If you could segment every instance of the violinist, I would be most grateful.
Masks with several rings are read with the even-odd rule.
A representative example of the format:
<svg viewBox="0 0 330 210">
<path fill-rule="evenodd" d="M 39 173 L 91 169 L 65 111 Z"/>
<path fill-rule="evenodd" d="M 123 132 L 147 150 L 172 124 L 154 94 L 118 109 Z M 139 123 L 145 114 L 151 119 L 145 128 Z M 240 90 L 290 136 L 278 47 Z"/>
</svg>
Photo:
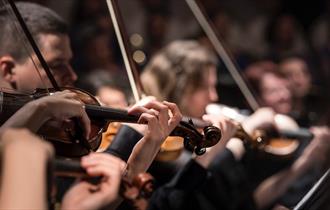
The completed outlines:
<svg viewBox="0 0 330 210">
<path fill-rule="evenodd" d="M 52 70 L 56 80 L 61 87 L 70 86 L 77 80 L 77 76 L 69 63 L 73 55 L 70 46 L 70 40 L 68 34 L 68 28 L 64 21 L 54 12 L 46 8 L 38 12 L 39 7 L 28 3 L 20 3 L 16 5 L 22 13 L 27 25 L 29 28 L 48 64 Z M 0 57 L 1 55 L 1 78 L 0 83 L 2 88 L 13 89 L 22 92 L 32 92 L 37 88 L 41 88 L 52 87 L 44 70 L 40 71 L 40 77 L 33 63 L 34 60 L 36 65 L 39 69 L 41 65 L 33 54 L 30 47 L 24 47 L 24 43 L 20 42 L 21 37 L 16 37 L 19 35 L 24 36 L 16 31 L 15 23 L 6 8 L 4 6 L 1 10 L 1 23 L 4 29 L 1 34 Z M 29 57 L 31 53 L 33 62 Z M 46 18 L 41 18 L 43 14 Z M 17 36 L 12 35 L 17 33 Z M 28 13 L 24 11 L 29 11 Z"/>
<path fill-rule="evenodd" d="M 184 187 L 189 184 L 184 182 L 185 178 L 180 177 L 190 176 L 192 182 L 202 179 L 198 174 L 208 174 L 208 170 L 212 171 L 216 174 L 219 174 L 219 183 L 227 182 L 228 189 L 218 185 L 218 188 L 211 186 L 217 186 L 214 182 L 204 189 L 199 188 L 198 194 L 203 195 L 203 190 L 209 190 L 211 194 L 218 194 L 218 208 L 226 208 L 228 203 L 224 200 L 229 200 L 234 197 L 228 196 L 235 193 L 234 192 L 238 185 L 243 188 L 242 181 L 245 179 L 239 161 L 244 153 L 244 147 L 241 141 L 233 140 L 229 141 L 236 129 L 232 122 L 223 118 L 217 118 L 213 116 L 204 115 L 206 106 L 210 103 L 216 101 L 218 98 L 215 87 L 216 83 L 216 59 L 210 52 L 195 41 L 175 41 L 167 46 L 156 54 L 147 65 L 141 77 L 147 93 L 155 96 L 161 100 L 171 100 L 177 103 L 185 115 L 197 118 L 203 118 L 210 121 L 221 128 L 223 135 L 222 141 L 204 155 L 195 160 L 190 160 L 180 171 L 169 184 L 157 191 L 154 198 L 155 202 L 153 208 L 162 208 L 166 209 L 165 205 L 171 205 L 171 197 L 163 201 L 162 190 L 172 190 L 180 194 L 193 193 L 188 189 L 194 189 L 195 185 Z M 205 202 L 198 203 L 192 202 L 184 208 L 201 209 Z M 222 163 L 227 162 L 227 164 L 210 164 L 215 162 Z M 184 174 L 191 170 L 191 174 Z M 252 196 L 247 192 L 247 197 Z M 211 205 L 209 200 L 207 203 Z M 225 143 L 230 142 L 228 145 Z"/>
<path fill-rule="evenodd" d="M 275 112 L 286 115 L 291 113 L 293 108 L 293 102 L 292 93 L 290 89 L 290 83 L 286 75 L 282 73 L 277 70 L 278 66 L 276 65 L 272 68 L 265 68 L 262 62 L 258 62 L 248 67 L 246 73 L 248 80 L 252 86 L 255 91 L 257 98 L 262 105 L 273 108 Z M 256 71 L 256 69 L 260 69 L 257 75 L 253 74 L 253 71 Z"/>
<path fill-rule="evenodd" d="M 304 98 L 298 95 L 306 95 L 310 88 L 310 75 L 306 72 L 307 70 L 305 64 L 301 59 L 295 58 L 286 58 L 280 65 L 270 69 L 266 69 L 259 63 L 252 64 L 245 73 L 253 86 L 259 100 L 262 104 L 273 108 L 278 113 L 290 115 L 295 118 L 300 125 L 310 127 L 312 122 L 320 121 L 317 119 L 316 114 L 311 112 L 309 117 L 301 110 L 302 106 L 309 105 L 300 101 L 297 103 L 297 98 Z M 290 184 L 294 186 L 284 194 L 281 199 L 282 204 L 289 206 L 295 205 L 304 194 L 307 193 L 310 187 L 322 173 L 323 169 L 321 161 L 317 166 L 311 167 L 303 173 L 301 173 L 304 181 L 296 181 Z M 327 127 L 323 128 L 318 126 L 310 129 L 315 136 L 314 140 L 310 143 L 305 140 L 300 140 L 300 146 L 297 151 L 296 156 L 303 159 L 306 150 L 314 145 L 324 144 L 318 140 L 321 136 L 328 136 L 329 131 Z M 283 161 L 270 164 L 265 161 L 263 169 L 272 167 L 273 168 L 280 167 L 278 168 L 288 167 L 288 161 Z M 264 69 L 255 77 L 252 76 L 253 69 L 258 68 Z M 319 104 L 317 98 L 314 98 L 313 102 L 315 102 L 314 107 L 320 111 Z M 301 76 L 305 74 L 306 77 Z M 317 154 L 311 154 L 314 156 Z M 302 88 L 297 89 L 301 86 Z"/>
<path fill-rule="evenodd" d="M 301 57 L 297 56 L 291 56 L 289 57 L 283 58 L 279 64 L 279 71 L 283 72 L 287 77 L 290 83 L 290 89 L 292 93 L 293 99 L 293 116 L 301 126 L 307 127 L 311 125 L 318 123 L 323 113 L 327 111 L 327 106 L 322 105 L 328 103 L 329 103 L 327 97 L 322 97 L 320 89 L 317 85 L 313 84 L 313 80 L 310 67 L 306 61 L 306 60 Z"/>
<path fill-rule="evenodd" d="M 78 78 L 70 65 L 70 60 L 72 56 L 69 39 L 65 22 L 54 12 L 44 7 L 35 4 L 19 2 L 17 6 L 38 44 L 47 62 L 50 66 L 57 82 L 62 86 L 71 85 Z M 165 137 L 174 129 L 181 119 L 180 112 L 175 104 L 167 102 L 159 102 L 154 101 L 146 103 L 144 107 L 135 106 L 128 113 L 135 114 L 141 114 L 139 122 L 148 124 L 144 127 L 145 135 L 140 135 L 141 141 L 133 148 L 133 152 L 128 157 L 128 166 L 127 177 L 131 178 L 148 168 L 159 149 L 160 144 L 164 141 Z M 11 35 L 16 33 L 10 24 L 11 20 L 4 7 L 2 8 L 0 18 L 1 24 L 6 28 L 1 35 L 0 60 L 1 71 L 0 80 L 1 87 L 13 89 L 17 91 L 32 92 L 36 88 L 41 88 L 50 87 L 50 83 L 47 78 L 43 70 L 40 72 L 43 82 L 39 79 L 34 67 L 33 63 L 29 58 L 24 48 L 17 44 L 20 42 Z M 35 106 L 32 104 L 39 104 L 41 109 L 46 109 L 46 113 L 51 113 L 51 117 L 67 117 L 76 116 L 84 118 L 84 123 L 88 125 L 88 118 L 85 119 L 85 113 L 80 102 L 75 100 L 76 95 L 68 92 L 62 92 L 37 100 L 21 110 L 19 116 L 27 116 L 33 121 L 23 120 L 23 123 L 16 122 L 22 117 L 13 116 L 15 120 L 10 120 L 6 126 L 24 127 L 31 124 L 35 130 L 45 119 L 38 122 L 33 122 L 37 120 L 30 111 L 29 106 Z M 54 97 L 62 97 L 66 102 L 68 97 L 70 102 L 64 103 L 56 103 L 59 101 Z M 55 110 L 49 110 L 53 102 L 57 104 Z M 67 104 L 72 105 L 70 109 L 65 108 Z M 39 61 L 35 60 L 36 65 L 40 66 Z M 48 100 L 50 101 L 44 104 L 40 102 Z M 75 107 L 79 102 L 79 107 L 76 111 Z M 86 135 L 88 132 L 88 126 L 86 126 Z M 121 137 L 125 140 L 130 137 Z M 43 117 L 50 118 L 47 114 Z"/>
<path fill-rule="evenodd" d="M 220 126 L 224 136 L 221 141 L 204 155 L 188 162 L 170 182 L 155 192 L 155 195 L 151 201 L 151 209 L 171 209 L 172 204 L 179 209 L 207 209 L 207 204 L 217 209 L 266 209 L 274 204 L 277 200 L 298 176 L 306 173 L 306 168 L 311 168 L 312 161 L 307 161 L 301 164 L 302 160 L 313 160 L 305 157 L 317 156 L 316 150 L 307 153 L 291 167 L 304 165 L 303 169 L 286 176 L 276 175 L 255 186 L 249 183 L 247 170 L 242 159 L 247 150 L 237 138 L 230 139 L 235 131 L 235 126 L 229 121 L 223 118 L 204 114 L 206 105 L 218 98 L 215 91 L 216 78 L 214 61 L 212 61 L 212 54 L 196 42 L 192 41 L 175 41 L 158 52 L 147 65 L 142 75 L 142 81 L 148 94 L 154 95 L 161 99 L 171 99 L 177 103 L 185 115 L 202 118 Z M 262 108 L 256 112 L 242 124 L 248 133 L 259 127 L 263 127 L 267 124 L 274 126 L 275 112 L 268 108 Z M 189 196 L 189 200 L 194 202 L 187 203 L 171 197 L 165 196 L 172 193 L 180 197 Z M 286 183 L 281 186 L 281 195 L 273 193 L 275 189 L 273 185 L 271 188 L 269 183 Z M 204 183 L 205 188 L 187 184 L 193 182 L 198 183 Z M 290 175 L 294 175 L 289 179 L 290 183 L 284 181 Z M 320 145 L 321 141 L 315 140 L 314 145 Z M 212 179 L 204 178 L 211 175 Z M 288 108 L 283 106 L 283 112 Z"/>
<path fill-rule="evenodd" d="M 77 78 L 77 76 L 70 65 L 70 60 L 72 55 L 69 38 L 67 34 L 67 26 L 59 16 L 52 11 L 46 8 L 39 10 L 39 7 L 26 3 L 21 3 L 17 5 L 19 9 L 28 20 L 27 24 L 31 30 L 47 62 L 53 71 L 56 79 L 61 86 L 65 86 L 72 85 Z M 0 12 L 0 21 L 4 28 L 1 34 L 0 42 L 0 87 L 4 90 L 12 90 L 21 93 L 31 93 L 37 88 L 42 88 L 51 87 L 45 71 L 40 71 L 40 78 L 34 66 L 33 60 L 37 66 L 40 67 L 39 61 L 32 54 L 33 62 L 30 58 L 31 50 L 27 51 L 28 48 L 22 47 L 19 37 L 12 35 L 17 33 L 11 17 L 4 6 Z M 29 126 L 32 131 L 36 131 L 45 122 L 51 118 L 65 119 L 65 117 L 79 116 L 82 120 L 86 133 L 90 130 L 89 125 L 89 120 L 80 102 L 75 99 L 75 95 L 67 92 L 56 94 L 53 97 L 41 99 L 40 101 L 32 102 L 19 112 L 19 119 L 15 120 L 15 124 L 12 123 L 14 118 L 8 122 L 6 126 L 20 127 Z M 41 18 L 43 14 L 46 18 Z"/>
</svg>

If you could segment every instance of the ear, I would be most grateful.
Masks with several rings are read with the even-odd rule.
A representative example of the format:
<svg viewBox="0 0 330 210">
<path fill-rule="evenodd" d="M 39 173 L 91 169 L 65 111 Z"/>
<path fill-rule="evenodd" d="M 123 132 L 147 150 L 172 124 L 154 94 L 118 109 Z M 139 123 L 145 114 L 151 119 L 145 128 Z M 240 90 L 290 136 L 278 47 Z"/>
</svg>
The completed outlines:
<svg viewBox="0 0 330 210">
<path fill-rule="evenodd" d="M 13 81 L 14 72 L 13 70 L 15 66 L 15 61 L 13 57 L 9 56 L 3 56 L 1 57 L 0 58 L 0 74 L 4 80 L 10 83 L 14 82 Z"/>
</svg>

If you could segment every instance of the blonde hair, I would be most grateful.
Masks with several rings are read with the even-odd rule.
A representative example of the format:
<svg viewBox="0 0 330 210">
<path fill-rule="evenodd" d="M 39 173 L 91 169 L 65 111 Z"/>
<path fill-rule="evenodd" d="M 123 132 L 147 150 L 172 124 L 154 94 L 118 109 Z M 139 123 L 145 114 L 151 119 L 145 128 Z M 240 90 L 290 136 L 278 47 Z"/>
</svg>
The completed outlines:
<svg viewBox="0 0 330 210">
<path fill-rule="evenodd" d="M 159 100 L 167 100 L 176 103 L 182 108 L 181 99 L 183 95 L 193 92 L 200 87 L 203 83 L 204 72 L 207 67 L 217 65 L 217 60 L 213 53 L 195 41 L 174 41 L 154 55 L 144 70 L 141 76 L 141 79 L 145 89 L 146 93 L 154 96 Z"/>
</svg>

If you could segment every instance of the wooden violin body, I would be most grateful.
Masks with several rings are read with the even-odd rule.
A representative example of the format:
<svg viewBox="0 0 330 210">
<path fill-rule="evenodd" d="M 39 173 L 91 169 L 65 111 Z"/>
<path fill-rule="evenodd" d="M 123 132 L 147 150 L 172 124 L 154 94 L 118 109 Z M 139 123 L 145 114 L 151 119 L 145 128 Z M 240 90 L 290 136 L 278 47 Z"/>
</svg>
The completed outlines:
<svg viewBox="0 0 330 210">
<path fill-rule="evenodd" d="M 101 107 L 97 100 L 93 96 L 86 92 L 75 88 L 65 88 L 75 93 L 83 103 L 86 111 L 91 120 L 91 132 L 90 139 L 85 140 L 81 138 L 82 134 L 81 129 L 77 128 L 77 123 L 70 121 L 57 121 L 51 120 L 41 127 L 38 132 L 42 137 L 52 142 L 55 148 L 57 156 L 78 157 L 87 154 L 91 151 L 96 151 L 101 143 L 101 135 L 109 122 L 118 122 L 137 123 L 140 116 L 129 115 L 126 110 L 115 109 L 107 107 Z M 172 131 L 171 136 L 179 136 L 184 138 L 184 144 L 187 149 L 194 151 L 198 155 L 205 153 L 205 148 L 215 145 L 221 139 L 221 131 L 217 128 L 213 126 L 204 127 L 204 132 L 202 135 L 191 123 L 187 122 L 181 121 L 177 127 Z M 34 93 L 29 95 L 5 93 L 6 92 L 1 92 L 1 118 L 0 122 L 3 123 L 21 107 L 30 101 L 46 96 L 50 95 L 52 90 L 45 90 L 39 89 Z"/>
<path fill-rule="evenodd" d="M 207 108 L 207 113 L 216 115 L 220 114 L 239 123 L 237 133 L 236 131 L 235 137 L 243 140 L 250 148 L 255 149 L 262 153 L 276 157 L 290 157 L 298 148 L 300 144 L 299 140 L 304 139 L 309 140 L 313 138 L 313 134 L 307 129 L 299 128 L 297 124 L 294 120 L 287 116 L 278 114 L 275 115 L 275 120 L 276 128 L 272 127 L 261 129 L 256 130 L 252 135 L 248 134 L 240 124 L 248 117 L 239 113 L 236 109 L 222 105 L 214 104 L 210 104 Z"/>
<path fill-rule="evenodd" d="M 38 133 L 42 138 L 46 139 L 52 143 L 58 156 L 74 157 L 78 157 L 87 154 L 91 151 L 96 151 L 99 146 L 101 142 L 101 136 L 103 129 L 106 125 L 107 121 L 104 120 L 102 121 L 98 119 L 91 119 L 91 132 L 90 137 L 87 142 L 83 142 L 81 138 L 81 129 L 77 129 L 76 125 L 72 120 L 60 121 L 50 120 L 45 123 L 38 131 Z M 2 124 L 9 118 L 19 109 L 24 105 L 30 101 L 38 99 L 42 97 L 47 96 L 51 93 L 43 89 L 38 89 L 32 94 L 20 94 L 1 92 L 1 112 L 0 123 Z M 69 89 L 77 94 L 80 100 L 84 103 L 99 106 L 98 101 L 93 97 L 87 93 L 77 89 L 71 88 L 67 88 Z"/>
</svg>

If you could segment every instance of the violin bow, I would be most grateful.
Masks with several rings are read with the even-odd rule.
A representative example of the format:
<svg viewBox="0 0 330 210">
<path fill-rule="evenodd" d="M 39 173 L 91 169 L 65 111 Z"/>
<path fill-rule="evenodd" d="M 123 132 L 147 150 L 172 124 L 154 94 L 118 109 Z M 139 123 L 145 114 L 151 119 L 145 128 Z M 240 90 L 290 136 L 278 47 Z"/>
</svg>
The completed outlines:
<svg viewBox="0 0 330 210">
<path fill-rule="evenodd" d="M 115 0 L 107 0 L 107 3 L 110 15 L 114 28 L 124 62 L 125 67 L 127 72 L 131 88 L 136 102 L 138 102 L 141 98 L 141 97 L 144 92 L 143 86 L 139 78 L 139 75 L 134 61 L 132 57 L 128 52 L 131 52 L 130 48 L 128 44 L 129 43 L 127 37 L 124 35 L 127 34 L 127 33 L 125 29 L 124 24 L 121 13 L 119 9 L 118 2 Z"/>
<path fill-rule="evenodd" d="M 221 43 L 219 39 L 219 35 L 217 35 L 211 22 L 207 19 L 204 11 L 202 11 L 200 3 L 197 3 L 196 0 L 185 0 L 192 12 L 202 29 L 205 33 L 211 42 L 215 50 L 218 55 L 222 60 L 244 96 L 248 103 L 251 108 L 255 111 L 260 107 L 252 92 L 248 86 L 239 72 L 236 66 L 226 51 L 224 47 Z"/>
<path fill-rule="evenodd" d="M 47 75 L 47 76 L 51 83 L 53 87 L 56 91 L 60 91 L 60 89 L 53 75 L 52 74 L 50 69 L 44 58 L 41 53 L 27 26 L 24 21 L 13 0 L 8 0 L 8 2 L 20 26 L 29 42 L 41 65 L 45 71 Z"/>
</svg>

